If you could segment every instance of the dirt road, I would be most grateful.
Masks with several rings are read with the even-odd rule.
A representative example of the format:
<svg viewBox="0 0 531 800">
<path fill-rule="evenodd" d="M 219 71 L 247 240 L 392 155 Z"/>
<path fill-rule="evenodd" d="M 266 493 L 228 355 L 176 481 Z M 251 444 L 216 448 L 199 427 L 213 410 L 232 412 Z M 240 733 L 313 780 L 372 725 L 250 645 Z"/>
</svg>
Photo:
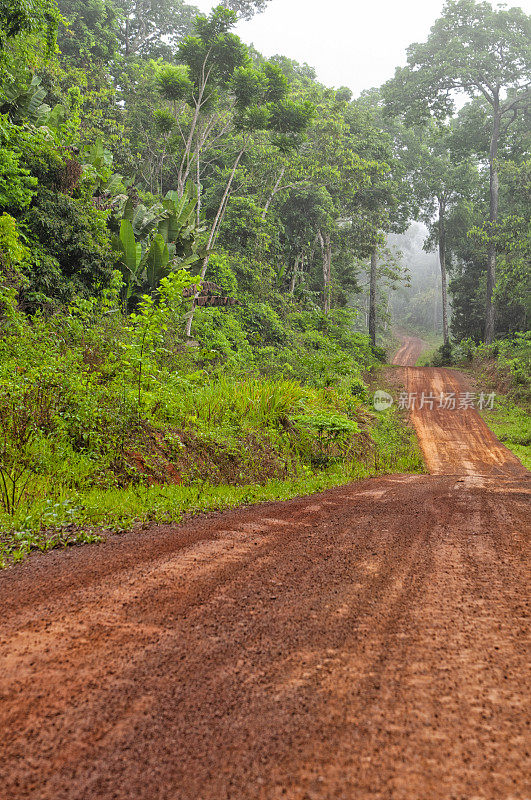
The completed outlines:
<svg viewBox="0 0 531 800">
<path fill-rule="evenodd" d="M 492 462 L 477 462 L 461 440 L 462 463 L 451 457 L 452 475 L 396 476 L 366 481 L 306 498 L 221 514 L 177 528 L 166 527 L 112 538 L 100 546 L 46 554 L 0 576 L 0 797 L 4 800 L 283 800 L 525 800 L 530 794 L 526 741 L 527 617 L 526 537 L 529 511 L 529 474 L 498 458 L 496 478 L 469 474 L 472 464 L 488 475 Z M 468 426 L 454 425 L 456 440 Z M 424 372 L 428 387 L 436 377 Z M 412 372 L 409 385 L 420 388 Z"/>
<path fill-rule="evenodd" d="M 404 335 L 399 337 L 402 339 L 402 343 L 394 357 L 393 362 L 394 364 L 404 366 L 414 366 L 425 348 L 426 348 L 426 343 L 421 339 L 417 337 Z"/>
<path fill-rule="evenodd" d="M 408 408 L 420 442 L 430 474 L 478 475 L 508 477 L 524 476 L 528 473 L 514 454 L 501 444 L 484 422 L 477 409 L 481 405 L 485 405 L 491 400 L 488 392 L 472 388 L 464 375 L 455 370 L 434 368 L 416 368 L 409 365 L 415 364 L 424 346 L 422 340 L 415 337 L 404 337 L 404 342 L 394 358 L 394 364 L 405 366 L 405 391 L 401 402 Z"/>
</svg>

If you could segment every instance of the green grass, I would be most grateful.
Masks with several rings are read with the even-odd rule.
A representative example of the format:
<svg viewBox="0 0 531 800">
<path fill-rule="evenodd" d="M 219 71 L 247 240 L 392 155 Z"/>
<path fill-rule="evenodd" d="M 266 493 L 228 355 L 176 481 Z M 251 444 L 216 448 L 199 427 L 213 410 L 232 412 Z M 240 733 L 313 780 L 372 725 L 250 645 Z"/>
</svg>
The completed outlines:
<svg viewBox="0 0 531 800">
<path fill-rule="evenodd" d="M 405 419 L 396 408 L 392 407 L 386 411 L 377 414 L 377 422 L 371 433 L 372 438 L 376 445 L 375 451 L 376 465 L 375 463 L 376 474 L 389 473 L 423 473 L 427 472 L 415 432 L 407 423 Z"/>
<path fill-rule="evenodd" d="M 419 357 L 416 362 L 415 366 L 423 367 L 424 366 L 429 366 L 434 356 L 441 346 L 443 342 L 442 336 L 431 333 L 421 337 L 427 342 L 428 346 Z"/>
<path fill-rule="evenodd" d="M 370 433 L 376 445 L 364 458 L 332 465 L 327 470 L 313 471 L 307 466 L 302 467 L 297 475 L 284 480 L 270 480 L 264 483 L 239 486 L 198 483 L 189 486 L 175 485 L 151 486 L 141 485 L 110 489 L 93 488 L 75 493 L 70 490 L 57 491 L 55 498 L 34 502 L 29 511 L 20 510 L 12 517 L 0 516 L 0 566 L 5 567 L 21 561 L 31 552 L 101 541 L 106 532 L 118 532 L 130 530 L 137 525 L 153 523 L 180 523 L 185 515 L 227 509 L 265 501 L 290 499 L 378 475 L 397 473 L 421 473 L 426 470 L 414 434 L 393 408 L 377 415 Z"/>
<path fill-rule="evenodd" d="M 507 398 L 498 398 L 494 408 L 483 410 L 482 415 L 490 429 L 494 432 L 500 441 L 518 457 L 527 469 L 531 470 L 531 415 L 528 409 L 523 408 Z"/>
</svg>

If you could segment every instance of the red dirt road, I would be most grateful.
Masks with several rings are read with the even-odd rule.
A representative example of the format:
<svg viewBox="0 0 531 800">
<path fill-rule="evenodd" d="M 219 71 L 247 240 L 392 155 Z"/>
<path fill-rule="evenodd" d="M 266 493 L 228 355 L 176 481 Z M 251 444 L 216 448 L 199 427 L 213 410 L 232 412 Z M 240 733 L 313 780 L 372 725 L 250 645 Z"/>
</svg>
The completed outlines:
<svg viewBox="0 0 531 800">
<path fill-rule="evenodd" d="M 460 475 L 395 476 L 365 481 L 310 497 L 224 513 L 174 528 L 166 527 L 111 538 L 103 545 L 43 555 L 0 575 L 0 795 L 3 800 L 280 800 L 524 800 L 530 796 L 526 704 L 529 673 L 526 645 L 528 594 L 526 563 L 529 505 L 528 473 L 497 461 L 497 477 L 467 474 L 472 458 L 461 440 L 463 461 L 451 457 L 451 468 L 463 467 Z M 456 427 L 455 438 L 463 437 L 463 426 Z M 478 464 L 487 475 L 492 463 Z"/>
<path fill-rule="evenodd" d="M 405 367 L 405 387 L 408 398 L 404 398 L 421 445 L 427 466 L 431 474 L 478 475 L 508 477 L 524 477 L 529 474 L 515 455 L 499 442 L 487 426 L 476 409 L 480 402 L 488 403 L 488 394 L 472 390 L 464 375 L 452 369 L 441 368 L 413 367 L 424 348 L 423 340 L 413 337 L 404 337 L 403 344 L 395 356 L 394 363 Z"/>
<path fill-rule="evenodd" d="M 421 338 L 410 336 L 401 336 L 402 344 L 393 359 L 393 364 L 404 366 L 414 366 L 415 364 L 426 347 L 426 343 Z"/>
</svg>

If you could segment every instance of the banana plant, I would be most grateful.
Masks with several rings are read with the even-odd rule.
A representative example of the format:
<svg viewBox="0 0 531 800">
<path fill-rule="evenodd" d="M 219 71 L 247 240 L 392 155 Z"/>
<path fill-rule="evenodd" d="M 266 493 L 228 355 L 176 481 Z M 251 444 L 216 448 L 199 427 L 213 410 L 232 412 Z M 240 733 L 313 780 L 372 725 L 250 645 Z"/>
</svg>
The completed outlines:
<svg viewBox="0 0 531 800">
<path fill-rule="evenodd" d="M 152 206 L 148 207 L 141 203 L 136 205 L 132 198 L 128 198 L 123 208 L 122 213 L 123 217 L 130 220 L 136 236 L 142 239 L 146 238 L 152 234 L 166 217 L 168 212 L 160 202 L 155 202 Z"/>
<path fill-rule="evenodd" d="M 188 188 L 183 197 L 179 197 L 178 193 L 173 191 L 168 192 L 162 202 L 168 214 L 159 224 L 158 229 L 168 244 L 172 257 L 182 262 L 199 258 L 199 241 L 200 235 L 205 229 L 197 223 L 197 200 L 193 189 Z"/>
<path fill-rule="evenodd" d="M 164 198 L 150 207 L 135 203 L 132 198 L 126 198 L 117 213 L 121 214 L 119 233 L 113 239 L 113 245 L 118 257 L 118 262 L 124 281 L 123 301 L 126 305 L 135 295 L 147 292 L 153 293 L 161 282 L 172 270 L 190 267 L 204 258 L 205 253 L 199 241 L 204 230 L 197 222 L 197 200 L 193 195 L 193 190 L 189 189 L 182 198 L 175 192 L 168 192 Z"/>
<path fill-rule="evenodd" d="M 3 87 L 3 95 L 0 113 L 7 114 L 13 123 L 18 124 L 28 122 L 38 127 L 45 125 L 51 110 L 50 106 L 43 102 L 46 96 L 46 91 L 41 85 L 41 78 L 33 75 L 28 83 L 29 74 L 13 76 L 8 84 Z"/>
<path fill-rule="evenodd" d="M 120 226 L 119 235 L 113 237 L 112 241 L 113 247 L 116 252 L 118 266 L 121 272 L 124 283 L 122 299 L 125 307 L 134 287 L 139 283 L 140 276 L 142 269 L 142 252 L 141 243 L 136 241 L 131 222 L 127 219 L 123 219 Z"/>
<path fill-rule="evenodd" d="M 102 139 L 97 139 L 94 143 L 86 148 L 83 153 L 83 169 L 85 173 L 90 172 L 94 179 L 94 192 L 101 193 L 116 198 L 116 202 L 119 203 L 121 198 L 127 199 L 127 195 L 120 194 L 124 189 L 123 176 L 118 173 L 113 173 L 112 169 L 113 165 L 113 157 L 112 152 L 105 147 Z"/>
<path fill-rule="evenodd" d="M 157 233 L 154 237 L 145 258 L 146 272 L 147 283 L 152 291 L 159 285 L 161 280 L 169 274 L 170 269 L 169 265 L 170 257 L 168 246 L 161 234 Z"/>
</svg>

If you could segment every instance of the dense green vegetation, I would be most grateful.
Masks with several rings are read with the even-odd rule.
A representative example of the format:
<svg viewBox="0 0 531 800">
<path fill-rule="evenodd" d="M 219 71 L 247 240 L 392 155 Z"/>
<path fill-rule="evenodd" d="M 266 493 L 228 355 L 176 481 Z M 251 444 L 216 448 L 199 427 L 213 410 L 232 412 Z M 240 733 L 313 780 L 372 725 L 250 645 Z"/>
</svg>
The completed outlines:
<svg viewBox="0 0 531 800">
<path fill-rule="evenodd" d="M 248 17 L 265 6 L 265 0 L 238 0 L 215 7 L 207 17 L 180 0 L 141 5 L 127 0 L 38 0 L 32 4 L 0 0 L 0 426 L 0 497 L 4 551 L 20 559 L 28 549 L 84 538 L 92 527 L 130 525 L 135 520 L 178 518 L 184 511 L 288 494 L 383 471 L 422 470 L 422 461 L 408 430 L 396 415 L 372 413 L 365 381 L 385 358 L 384 347 L 390 340 L 390 294 L 401 286 L 394 308 L 404 312 L 409 274 L 405 261 L 389 244 L 417 218 L 431 226 L 426 248 L 439 248 L 443 329 L 448 349 L 446 270 L 450 272 L 453 339 L 479 340 L 526 329 L 528 306 L 527 160 L 523 111 L 526 17 L 517 9 L 493 13 L 487 3 L 450 0 L 426 45 L 410 48 L 410 65 L 385 86 L 354 99 L 349 89 L 321 86 L 311 68 L 280 56 L 267 60 L 233 34 L 238 15 Z M 483 81 L 463 57 L 459 75 L 446 61 L 432 74 L 448 41 L 474 36 L 486 24 L 489 34 L 480 55 L 489 70 Z M 408 322 L 417 327 L 436 290 L 419 282 L 415 289 L 422 314 L 407 310 Z M 472 99 L 455 116 L 448 90 L 468 91 Z M 486 127 L 499 120 L 495 153 L 485 137 Z M 501 44 L 506 60 L 490 65 L 489 54 Z M 499 187 L 495 219 L 492 212 L 492 183 Z M 500 87 L 490 103 L 489 81 Z"/>
<path fill-rule="evenodd" d="M 411 433 L 394 413 L 375 414 L 366 410 L 367 391 L 360 374 L 378 364 L 365 336 L 347 332 L 341 315 L 307 312 L 298 330 L 289 315 L 282 332 L 288 348 L 250 347 L 239 320 L 215 328 L 222 311 L 197 311 L 197 347 L 188 347 L 182 336 L 184 313 L 190 302 L 183 298 L 183 287 L 193 279 L 182 269 L 161 280 L 156 302 L 146 294 L 132 313 L 123 312 L 120 273 L 116 272 L 112 286 L 95 299 L 76 298 L 68 307 L 49 316 L 24 314 L 17 308 L 13 290 L 3 295 L 3 339 L 1 349 L 1 429 L 0 498 L 3 507 L 2 526 L 11 533 L 4 538 L 4 557 L 19 557 L 32 547 L 46 548 L 63 541 L 84 539 L 94 526 L 124 527 L 136 520 L 167 519 L 195 508 L 220 507 L 246 499 L 282 496 L 381 472 L 422 471 L 422 461 Z"/>
</svg>

